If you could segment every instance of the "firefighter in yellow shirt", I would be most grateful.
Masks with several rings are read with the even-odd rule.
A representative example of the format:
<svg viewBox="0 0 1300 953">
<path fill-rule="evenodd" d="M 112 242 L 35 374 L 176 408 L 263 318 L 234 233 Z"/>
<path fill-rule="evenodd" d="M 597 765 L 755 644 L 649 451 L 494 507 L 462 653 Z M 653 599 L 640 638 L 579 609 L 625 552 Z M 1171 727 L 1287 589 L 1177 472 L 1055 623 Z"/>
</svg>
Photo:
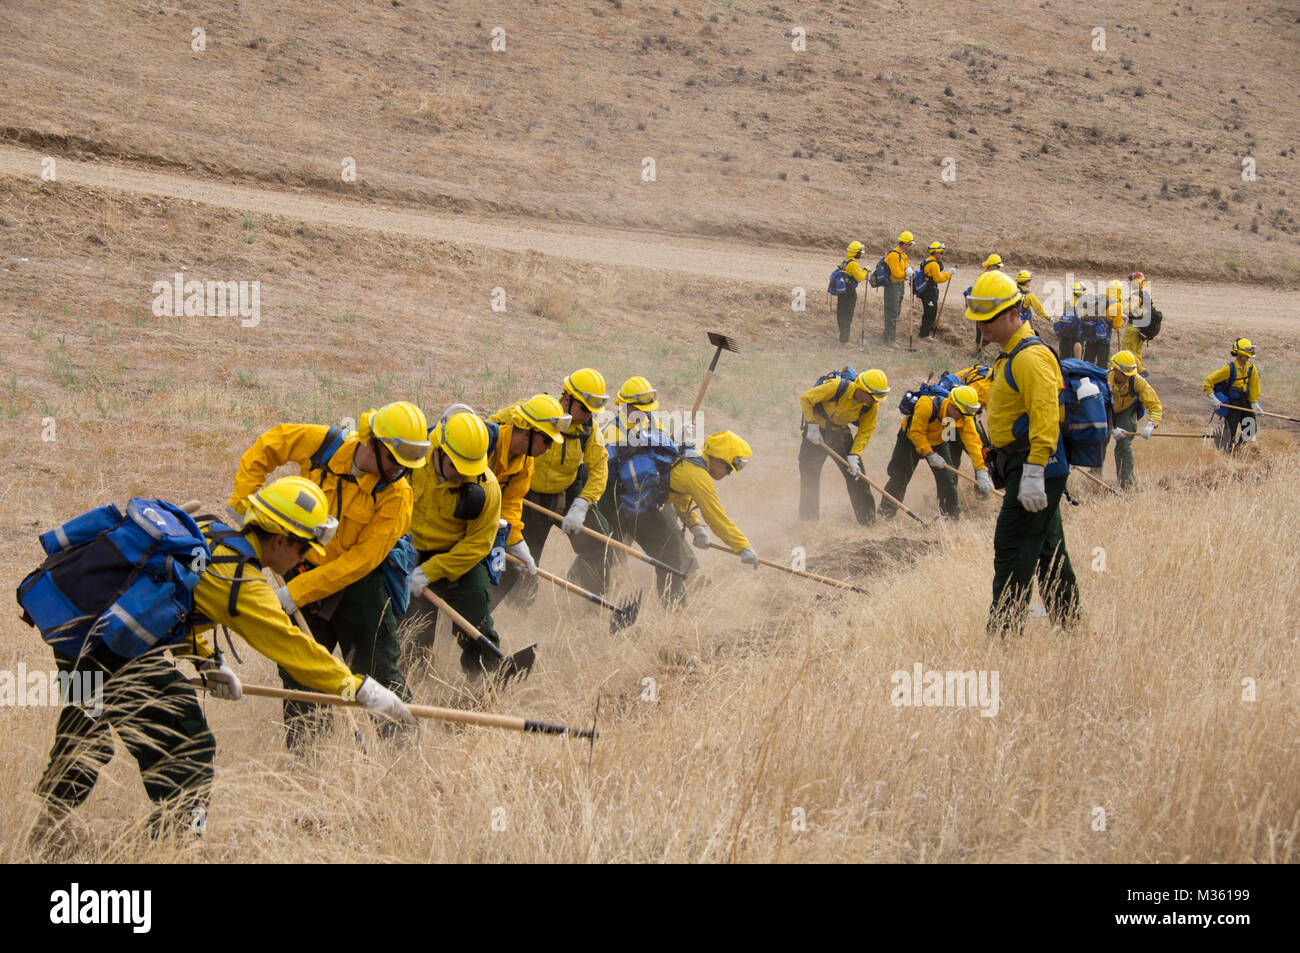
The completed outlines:
<svg viewBox="0 0 1300 953">
<path fill-rule="evenodd" d="M 103 672 L 103 714 L 93 719 L 74 704 L 61 709 L 49 764 L 37 787 L 44 806 L 30 837 L 34 847 L 56 851 L 76 847 L 70 812 L 85 801 L 113 753 L 112 725 L 139 764 L 147 795 L 159 805 L 149 821 L 153 833 L 183 827 L 200 834 L 204 824 L 212 780 L 215 743 L 193 688 L 161 653 L 148 652 L 131 660 L 122 659 L 91 639 L 75 659 L 54 654 L 58 669 L 64 673 Z M 174 656 L 193 660 L 211 695 L 235 701 L 243 697 L 240 680 L 206 636 L 218 624 L 239 633 L 253 648 L 293 673 L 294 679 L 314 690 L 354 699 L 376 713 L 410 723 L 414 720 L 398 696 L 370 678 L 353 674 L 329 652 L 293 624 L 258 568 L 265 566 L 281 574 L 299 563 L 308 550 L 321 552 L 338 527 L 318 486 L 299 477 L 282 477 L 252 496 L 247 516 L 238 531 L 208 518 L 198 522 L 211 554 L 193 590 L 194 612 L 189 618 L 190 638 L 171 647 Z M 119 687 L 113 676 L 123 674 Z"/>
<path fill-rule="evenodd" d="M 559 528 L 567 536 L 575 555 L 567 578 L 586 589 L 602 595 L 606 589 L 613 560 L 611 548 L 581 531 L 583 525 L 606 536 L 610 529 L 597 505 L 607 485 L 608 457 L 601 434 L 595 425 L 594 416 L 608 401 L 603 376 L 593 368 L 581 368 L 564 379 L 558 407 L 573 419 L 560 441 L 550 444 L 542 455 L 534 459 L 534 469 L 526 499 L 564 516 Z M 538 563 L 555 520 L 526 506 L 522 510 L 523 538 L 534 559 Z M 498 588 L 498 601 L 521 579 L 532 578 L 510 572 Z M 520 590 L 531 604 L 536 584 L 522 586 Z"/>
<path fill-rule="evenodd" d="M 1115 457 L 1117 473 L 1121 489 L 1130 489 L 1136 485 L 1132 444 L 1135 432 L 1147 440 L 1162 421 L 1162 406 L 1154 388 L 1139 374 L 1137 357 L 1124 349 L 1111 359 L 1109 375 L 1115 429 L 1125 431 L 1127 435 L 1116 434 Z M 1141 431 L 1137 432 L 1137 423 L 1145 415 L 1148 419 Z"/>
<path fill-rule="evenodd" d="M 501 486 L 488 464 L 489 432 L 485 422 L 465 405 L 452 405 L 429 432 L 430 447 L 425 466 L 412 474 L 414 501 L 411 531 L 419 562 L 410 578 L 411 605 L 407 617 L 414 622 L 416 644 L 426 649 L 432 649 L 438 611 L 420 594 L 429 587 L 497 647 L 501 643 L 491 615 L 491 586 L 504 569 L 504 545 L 509 526 L 501 527 Z M 496 658 L 481 651 L 467 632 L 452 626 L 461 650 L 460 667 L 473 678 L 496 667 Z"/>
<path fill-rule="evenodd" d="M 523 561 L 523 567 L 510 563 L 506 568 L 506 579 L 523 573 L 535 584 L 536 562 L 524 537 L 523 499 L 530 489 L 537 458 L 541 457 L 549 448 L 564 441 L 563 434 L 572 424 L 572 416 L 564 412 L 555 398 L 546 394 L 539 394 L 497 412 L 488 418 L 489 444 L 488 461 L 502 488 L 501 518 L 511 524 L 505 551 Z M 495 607 L 503 593 L 498 589 L 492 601 Z"/>
<path fill-rule="evenodd" d="M 931 335 L 937 318 L 940 296 L 940 285 L 949 282 L 952 277 L 952 272 L 943 270 L 942 257 L 947 247 L 941 242 L 935 241 L 930 243 L 927 256 L 922 265 L 922 271 L 926 279 L 925 289 L 920 296 L 923 309 L 919 337 L 923 338 Z"/>
<path fill-rule="evenodd" d="M 265 483 L 269 473 L 285 464 L 297 464 L 301 475 L 322 489 L 339 529 L 322 553 L 310 552 L 305 567 L 276 592 L 286 613 L 301 608 L 315 638 L 331 652 L 337 645 L 344 657 L 353 657 L 357 668 L 406 699 L 410 697 L 399 662 L 395 596 L 384 565 L 390 553 L 410 528 L 413 495 L 406 474 L 424 466 L 429 446 L 425 415 L 411 402 L 395 402 L 362 415 L 356 434 L 321 425 L 281 424 L 262 434 L 241 459 L 228 505 L 239 514 L 246 512 L 248 498 Z M 296 702 L 284 703 L 291 746 L 304 741 L 313 733 L 307 721 L 317 706 Z M 287 688 L 301 687 L 282 670 L 282 678 Z"/>
<path fill-rule="evenodd" d="M 883 308 L 884 320 L 883 339 L 884 343 L 893 343 L 895 339 L 897 323 L 908 282 L 911 278 L 912 271 L 908 263 L 908 252 L 914 242 L 913 233 L 905 230 L 899 234 L 896 245 L 885 254 L 884 260 L 890 271 L 890 277 L 884 288 L 884 304 Z"/>
<path fill-rule="evenodd" d="M 919 462 L 924 459 L 931 467 L 936 484 L 940 511 L 943 516 L 954 519 L 960 518 L 956 474 L 947 468 L 958 463 L 950 448 L 961 443 L 971 457 L 977 477 L 977 494 L 986 499 L 992 490 L 992 482 L 983 461 L 982 445 L 972 421 L 980 406 L 975 389 L 968 385 L 960 385 L 945 397 L 940 394 L 918 396 L 911 412 L 901 421 L 895 446 L 887 471 L 889 479 L 884 491 L 901 501 Z M 881 514 L 889 520 L 896 515 L 897 507 L 885 498 L 881 504 Z"/>
<path fill-rule="evenodd" d="M 854 377 L 850 376 L 851 368 L 827 375 L 800 397 L 802 412 L 802 437 L 798 459 L 801 485 L 799 516 L 800 520 L 818 520 L 821 472 L 827 456 L 822 441 L 841 456 L 846 456 L 850 467 L 863 471 L 861 457 L 876 426 L 880 401 L 890 392 L 886 376 L 880 369 L 871 369 Z M 844 478 L 858 524 L 865 525 L 873 523 L 876 517 L 875 501 L 866 483 L 845 471 Z"/>
<path fill-rule="evenodd" d="M 867 280 L 869 274 L 863 269 L 860 258 L 864 248 L 861 242 L 854 240 L 846 248 L 845 258 L 840 267 L 848 279 L 846 291 L 836 297 L 836 311 L 840 343 L 848 343 L 850 339 L 850 332 L 857 302 L 857 285 Z"/>
<path fill-rule="evenodd" d="M 1121 335 L 1121 347 L 1132 354 L 1136 360 L 1138 373 L 1145 373 L 1142 351 L 1146 341 L 1142 332 L 1151 326 L 1151 311 L 1153 307 L 1148 279 L 1141 271 L 1133 271 L 1129 277 L 1131 291 L 1128 302 L 1128 316 Z"/>
<path fill-rule="evenodd" d="M 708 548 L 706 525 L 747 565 L 758 567 L 758 556 L 746 537 L 724 511 L 712 484 L 743 468 L 753 454 L 748 444 L 731 431 L 710 434 L 701 450 L 632 445 L 611 447 L 611 479 L 614 516 L 611 522 L 615 536 L 621 540 L 634 539 L 648 555 L 684 572 L 686 579 L 656 567 L 657 588 L 661 598 L 668 604 L 680 604 L 684 599 L 687 579 L 697 571 L 698 563 L 682 539 L 682 528 L 690 528 L 695 547 Z M 651 471 L 659 482 L 666 464 L 667 486 L 659 485 L 647 492 Z M 634 473 L 636 482 L 621 482 L 624 476 Z"/>
<path fill-rule="evenodd" d="M 1021 303 L 1022 317 L 1030 326 L 1033 333 L 1038 334 L 1038 329 L 1033 326 L 1032 318 L 1037 317 L 1046 324 L 1051 321 L 1040 300 L 1036 294 L 1029 290 L 1029 283 L 1032 279 L 1032 272 L 1022 268 L 1016 276 L 1017 288 L 1023 295 Z"/>
<path fill-rule="evenodd" d="M 992 253 L 986 257 L 981 266 L 982 270 L 981 275 L 994 271 L 1000 271 L 1003 264 L 1001 256 L 997 253 Z M 975 330 L 975 349 L 977 354 L 985 342 L 981 334 L 981 326 L 976 323 Z M 966 289 L 965 295 L 969 295 L 973 287 Z"/>
<path fill-rule="evenodd" d="M 1023 322 L 1019 306 L 1021 294 L 1013 279 L 997 271 L 980 276 L 967 297 L 966 318 L 980 323 L 984 337 L 1002 347 L 994 366 L 989 401 L 989 434 L 993 447 L 994 482 L 1003 481 L 1006 491 L 994 536 L 994 579 L 988 627 L 989 634 L 1021 632 L 1035 575 L 1049 617 L 1065 629 L 1075 624 L 1078 614 L 1078 586 L 1066 548 L 1059 509 L 1069 472 L 1061 429 L 1063 409 L 1058 401 L 1065 382 L 1052 349 L 1034 342 L 1030 327 Z"/>
<path fill-rule="evenodd" d="M 987 413 L 989 394 L 992 378 L 992 370 L 988 365 L 976 364 L 956 372 L 961 382 L 972 387 L 975 391 L 979 401 L 981 413 Z M 986 427 L 978 414 L 970 419 L 984 449 L 990 446 Z M 953 453 L 953 466 L 959 466 L 964 447 L 959 440 L 948 445 Z M 981 456 L 978 460 L 973 458 L 972 463 L 977 469 L 984 464 L 985 457 Z"/>
<path fill-rule="evenodd" d="M 1103 368 L 1109 367 L 1111 336 L 1122 328 L 1124 317 L 1123 287 L 1120 281 L 1112 280 L 1103 294 L 1098 293 L 1092 300 L 1092 306 L 1088 309 L 1090 317 L 1081 316 L 1081 339 L 1084 343 L 1083 359 Z"/>
<path fill-rule="evenodd" d="M 1210 401 L 1216 415 L 1223 418 L 1223 424 L 1216 433 L 1216 444 L 1224 453 L 1236 449 L 1238 428 L 1242 427 L 1242 440 L 1254 440 L 1257 424 L 1256 414 L 1261 411 L 1260 400 L 1261 386 L 1259 373 L 1252 360 L 1256 349 L 1249 339 L 1239 338 L 1233 344 L 1228 363 L 1209 375 L 1203 383 L 1203 389 Z"/>
</svg>

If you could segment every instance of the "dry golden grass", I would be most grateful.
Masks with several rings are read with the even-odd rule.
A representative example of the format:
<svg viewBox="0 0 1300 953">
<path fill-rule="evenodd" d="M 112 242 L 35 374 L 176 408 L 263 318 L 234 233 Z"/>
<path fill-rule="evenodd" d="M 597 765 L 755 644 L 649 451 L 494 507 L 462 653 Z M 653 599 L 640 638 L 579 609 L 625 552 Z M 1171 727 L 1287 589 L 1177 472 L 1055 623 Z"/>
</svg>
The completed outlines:
<svg viewBox="0 0 1300 953">
<path fill-rule="evenodd" d="M 1068 636 L 1032 619 L 1022 640 L 1003 644 L 985 638 L 994 508 L 963 496 L 968 516 L 955 526 L 851 528 L 838 475 L 825 471 L 822 524 L 796 523 L 795 394 L 817 372 L 849 360 L 886 367 L 896 385 L 968 359 L 958 350 L 839 349 L 824 314 L 792 315 L 783 296 L 742 285 L 499 255 L 258 218 L 251 247 L 241 217 L 173 202 L 118 201 L 108 245 L 85 244 L 86 221 L 102 229 L 103 198 L 5 180 L 0 209 L 29 262 L 0 270 L 0 455 L 0 580 L 10 592 L 39 558 L 35 534 L 94 505 L 139 494 L 220 503 L 228 492 L 236 458 L 259 430 L 282 419 L 332 420 L 405 395 L 433 411 L 459 398 L 488 409 L 557 383 L 564 372 L 591 362 L 615 385 L 630 373 L 649 373 L 670 408 L 689 402 L 708 359 L 702 324 L 745 335 L 745 351 L 726 355 L 709 393 L 710 429 L 735 426 L 755 445 L 755 464 L 718 486 L 726 507 L 768 557 L 806 547 L 810 569 L 863 582 L 870 595 L 841 594 L 705 552 L 706 582 L 686 611 L 667 612 L 649 594 L 638 626 L 611 638 L 604 614 L 550 589 L 531 612 L 507 604 L 497 618 L 508 649 L 538 640 L 542 659 L 532 679 L 489 703 L 493 709 L 585 726 L 600 693 L 602 734 L 590 763 L 584 742 L 428 725 L 409 743 L 383 743 L 364 720 L 364 751 L 341 733 L 304 761 L 283 753 L 276 702 L 205 703 L 220 748 L 209 832 L 197 847 L 150 843 L 141 835 L 149 808 L 131 760 L 120 752 L 80 815 L 92 830 L 83 859 L 101 862 L 393 860 L 502 861 L 1294 861 L 1300 791 L 1295 670 L 1300 594 L 1287 570 L 1300 526 L 1292 501 L 1300 488 L 1293 440 L 1266 426 L 1257 454 L 1231 460 L 1177 441 L 1138 442 L 1140 493 L 1116 500 L 1079 487 L 1082 505 L 1066 510 L 1066 533 L 1082 580 L 1085 624 Z M 32 861 L 24 845 L 56 713 L 0 708 L 0 861 Z M 150 282 L 182 265 L 201 276 L 262 278 L 263 326 L 148 316 Z M 1000 712 L 891 706 L 893 671 L 924 668 L 998 671 Z M 1164 369 L 1218 363 L 1221 341 L 1208 352 L 1171 336 L 1153 358 L 1153 378 L 1172 407 L 1170 427 L 1190 430 L 1204 419 L 1195 381 Z M 0 616 L 0 669 L 45 664 L 47 650 L 11 611 Z M 457 668 L 444 640 L 429 675 L 413 681 L 420 702 L 464 705 Z M 1264 356 L 1266 389 L 1295 383 L 1276 355 L 1296 340 L 1282 329 Z M 882 476 L 896 424 L 887 413 L 865 459 Z M 249 651 L 239 673 L 248 683 L 275 684 L 274 666 Z M 929 517 L 936 509 L 928 475 L 918 472 L 907 501 Z M 513 302 L 505 316 L 487 310 L 489 289 L 505 282 Z M 563 570 L 568 547 L 554 534 L 542 565 Z M 617 591 L 651 584 L 637 565 Z M 55 442 L 39 439 L 46 414 L 59 424 Z M 655 679 L 659 701 L 641 701 L 647 679 Z M 1254 679 L 1255 701 L 1242 700 L 1244 678 Z M 1106 811 L 1106 830 L 1093 830 L 1096 808 Z"/>
</svg>

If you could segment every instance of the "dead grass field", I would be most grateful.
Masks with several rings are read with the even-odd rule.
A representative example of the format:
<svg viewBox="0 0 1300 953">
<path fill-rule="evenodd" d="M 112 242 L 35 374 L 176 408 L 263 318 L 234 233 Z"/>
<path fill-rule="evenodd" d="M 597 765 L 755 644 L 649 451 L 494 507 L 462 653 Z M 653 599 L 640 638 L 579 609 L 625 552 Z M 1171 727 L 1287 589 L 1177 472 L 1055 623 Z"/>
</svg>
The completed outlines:
<svg viewBox="0 0 1300 953">
<path fill-rule="evenodd" d="M 0 138 L 27 143 L 57 156 L 96 156 L 216 178 L 353 194 L 372 201 L 492 216 L 612 225 L 835 249 L 856 237 L 882 250 L 902 227 L 947 242 L 955 261 L 970 264 L 1011 244 L 1030 267 L 1095 267 L 1125 274 L 1136 266 L 1171 277 L 1215 276 L 1297 283 L 1296 191 L 1300 186 L 1294 59 L 1300 28 L 1291 4 L 1255 3 L 1248 10 L 1220 1 L 1138 8 L 1119 2 L 1000 3 L 977 0 L 943 13 L 890 0 L 866 5 L 825 0 L 793 6 L 761 2 L 469 4 L 432 0 L 376 5 L 267 1 L 229 10 L 224 4 L 9 3 L 0 14 Z M 342 182 L 342 161 L 356 159 L 356 182 Z M 491 52 L 492 29 L 505 30 L 506 50 Z M 640 176 L 646 156 L 657 163 L 653 184 Z M 1244 157 L 1255 159 L 1255 181 L 1242 181 Z M 806 32 L 806 52 L 793 51 L 796 27 Z M 206 50 L 193 51 L 193 29 L 203 28 Z M 1105 50 L 1093 50 L 1095 29 L 1105 29 Z M 954 161 L 955 181 L 943 180 L 946 158 Z"/>
<path fill-rule="evenodd" d="M 1199 384 L 1239 333 L 1257 342 L 1266 408 L 1300 416 L 1299 328 L 1285 287 L 1300 280 L 1295 253 L 1295 13 L 1284 5 L 1177 4 L 1144 13 L 1117 4 L 963 5 L 951 23 L 900 4 L 536 4 L 299 5 L 279 1 L 242 5 L 4 5 L 0 24 L 0 139 L 115 167 L 181 173 L 193 184 L 269 185 L 307 205 L 327 198 L 581 237 L 632 230 L 663 256 L 614 262 L 538 254 L 177 196 L 0 174 L 0 584 L 9 592 L 38 561 L 37 534 L 95 505 L 141 495 L 218 504 L 228 495 L 237 457 L 261 430 L 283 420 L 337 421 L 396 398 L 436 411 L 457 400 L 491 411 L 594 364 L 614 387 L 634 372 L 650 376 L 667 410 L 689 406 L 710 357 L 705 330 L 738 336 L 743 351 L 724 355 L 705 404 L 705 430 L 736 429 L 755 447 L 754 463 L 718 486 L 723 503 L 765 557 L 786 560 L 803 547 L 809 568 L 868 588 L 853 595 L 703 552 L 701 588 L 683 612 L 660 607 L 642 565 L 620 569 L 616 594 L 647 589 L 638 625 L 612 637 L 605 614 L 545 587 L 531 612 L 507 603 L 496 616 L 507 650 L 539 642 L 537 671 L 483 707 L 584 726 L 602 697 L 598 744 L 425 723 L 417 739 L 384 743 L 362 717 L 364 749 L 342 730 L 306 759 L 284 753 L 276 701 L 204 702 L 220 747 L 208 834 L 188 849 L 141 836 L 149 808 L 134 763 L 120 750 L 80 815 L 90 833 L 77 859 L 94 862 L 559 861 L 1296 863 L 1300 816 L 1300 694 L 1295 690 L 1300 589 L 1294 582 L 1300 428 L 1267 420 L 1252 450 L 1229 460 L 1191 440 L 1137 441 L 1139 492 L 1115 499 L 1082 482 L 1063 516 L 1086 615 L 1069 635 L 1033 618 L 1017 642 L 985 637 L 996 508 L 962 489 L 963 520 L 923 527 L 904 519 L 860 530 L 833 467 L 824 470 L 821 523 L 797 522 L 797 395 L 822 371 L 845 364 L 886 369 L 897 396 L 930 373 L 971 363 L 958 297 L 948 302 L 941 341 L 840 347 L 818 286 L 801 313 L 770 270 L 741 281 L 736 255 L 766 267 L 794 244 L 835 258 L 847 235 L 881 244 L 901 227 L 944 238 L 963 264 L 996 246 L 1015 267 L 1121 276 L 1137 264 L 1157 277 L 1167 324 L 1146 354 L 1171 430 L 1198 430 L 1208 415 Z M 0 707 L 0 862 L 34 862 L 26 846 L 56 711 Z M 188 278 L 260 281 L 261 321 L 153 315 L 151 286 L 181 270 Z M 998 709 L 894 706 L 894 673 L 923 669 L 998 672 Z M 412 661 L 417 702 L 466 705 L 462 679 L 444 634 L 433 659 Z M 46 666 L 50 653 L 11 607 L 0 615 L 0 670 Z M 863 462 L 882 483 L 898 419 L 891 399 Z M 937 513 L 932 479 L 920 468 L 906 501 L 928 519 Z M 244 682 L 276 685 L 274 665 L 242 648 Z M 555 533 L 541 565 L 562 573 L 569 548 Z M 506 25 L 509 57 L 487 53 L 488 29 Z M 808 24 L 809 53 L 792 55 L 790 29 Z M 358 182 L 339 183 L 338 159 L 358 157 Z M 1258 181 L 1240 181 L 1244 149 L 1259 157 Z M 657 183 L 638 180 L 644 155 L 659 156 Z M 1089 30 L 1105 24 L 1109 52 L 1089 51 Z M 957 155 L 958 181 L 941 184 L 939 161 Z M 190 52 L 190 29 L 206 26 L 208 51 Z M 715 270 L 680 267 L 695 252 Z"/>
</svg>

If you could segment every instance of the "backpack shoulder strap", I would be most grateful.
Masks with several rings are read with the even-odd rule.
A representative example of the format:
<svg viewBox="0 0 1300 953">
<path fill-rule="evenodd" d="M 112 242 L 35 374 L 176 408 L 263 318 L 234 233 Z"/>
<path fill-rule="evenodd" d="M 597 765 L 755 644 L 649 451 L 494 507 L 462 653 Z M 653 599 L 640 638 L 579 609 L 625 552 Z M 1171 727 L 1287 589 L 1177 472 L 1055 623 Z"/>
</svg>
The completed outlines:
<svg viewBox="0 0 1300 953">
<path fill-rule="evenodd" d="M 344 442 L 344 433 L 342 428 L 337 426 L 330 426 L 321 444 L 310 458 L 310 465 L 312 469 L 321 470 L 328 470 L 328 463 Z"/>
<path fill-rule="evenodd" d="M 1035 335 L 1030 335 L 1019 342 L 1013 350 L 1005 356 L 1005 379 L 1011 388 L 1019 392 L 1018 384 L 1016 383 L 1012 374 L 1012 363 L 1015 356 L 1026 347 L 1034 345 L 1041 345 L 1048 348 L 1055 357 L 1055 352 L 1040 338 Z M 999 360 L 1004 359 L 999 356 Z"/>
<path fill-rule="evenodd" d="M 208 528 L 204 535 L 212 542 L 214 550 L 216 545 L 220 544 L 234 550 L 236 555 L 230 556 L 213 554 L 209 561 L 209 565 L 220 564 L 233 564 L 234 568 L 231 577 L 232 582 L 228 602 L 228 612 L 232 619 L 238 616 L 238 599 L 243 580 L 243 568 L 250 563 L 260 572 L 262 566 L 251 543 L 243 533 L 222 523 L 215 517 L 200 517 L 200 521 L 208 521 Z"/>
</svg>

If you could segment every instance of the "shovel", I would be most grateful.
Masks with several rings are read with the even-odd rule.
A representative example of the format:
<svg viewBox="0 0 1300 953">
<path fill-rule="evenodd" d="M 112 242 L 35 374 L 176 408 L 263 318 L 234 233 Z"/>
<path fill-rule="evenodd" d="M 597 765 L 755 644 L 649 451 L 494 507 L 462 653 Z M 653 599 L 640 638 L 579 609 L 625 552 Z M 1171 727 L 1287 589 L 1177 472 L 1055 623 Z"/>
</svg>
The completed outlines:
<svg viewBox="0 0 1300 953">
<path fill-rule="evenodd" d="M 537 575 L 613 613 L 610 624 L 611 635 L 635 623 L 638 614 L 642 596 L 641 591 L 624 601 L 623 605 L 618 605 L 569 581 L 537 567 Z M 523 560 L 507 552 L 506 559 L 519 567 L 525 566 Z"/>
<path fill-rule="evenodd" d="M 709 331 L 707 335 L 710 344 L 715 346 L 716 350 L 705 376 L 692 408 L 691 415 L 692 421 L 701 407 L 704 397 L 715 371 L 720 355 L 724 349 L 733 352 L 739 352 L 738 344 L 732 338 L 717 332 Z"/>
<path fill-rule="evenodd" d="M 478 629 L 429 588 L 425 588 L 421 594 L 438 609 L 447 613 L 448 617 L 465 632 L 473 638 L 481 651 L 497 660 L 499 664 L 492 676 L 504 684 L 516 677 L 526 678 L 535 663 L 535 655 L 536 643 L 507 656 L 495 645 L 481 634 Z"/>
</svg>

